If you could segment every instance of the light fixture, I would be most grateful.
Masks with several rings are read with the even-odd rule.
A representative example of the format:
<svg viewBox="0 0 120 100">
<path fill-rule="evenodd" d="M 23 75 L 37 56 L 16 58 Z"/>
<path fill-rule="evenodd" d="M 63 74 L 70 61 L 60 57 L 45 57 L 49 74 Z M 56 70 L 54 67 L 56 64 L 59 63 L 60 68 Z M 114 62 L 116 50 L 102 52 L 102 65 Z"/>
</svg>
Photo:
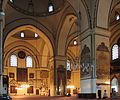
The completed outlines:
<svg viewBox="0 0 120 100">
<path fill-rule="evenodd" d="M 48 11 L 49 13 L 54 11 L 54 7 L 52 2 L 53 1 L 49 0 L 48 5 Z"/>
</svg>

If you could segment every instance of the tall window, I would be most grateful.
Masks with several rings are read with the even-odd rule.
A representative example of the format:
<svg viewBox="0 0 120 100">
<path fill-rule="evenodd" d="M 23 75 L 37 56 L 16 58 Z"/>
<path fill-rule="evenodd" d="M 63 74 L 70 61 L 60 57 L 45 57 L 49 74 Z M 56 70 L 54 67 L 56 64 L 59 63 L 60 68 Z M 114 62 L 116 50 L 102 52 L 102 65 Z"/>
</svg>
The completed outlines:
<svg viewBox="0 0 120 100">
<path fill-rule="evenodd" d="M 118 58 L 118 45 L 116 43 L 112 48 L 112 60 L 113 60 Z"/>
<path fill-rule="evenodd" d="M 26 67 L 32 67 L 32 57 L 31 56 L 27 56 L 26 59 Z"/>
<path fill-rule="evenodd" d="M 68 70 L 72 69 L 70 67 L 70 60 L 67 60 L 67 70 Z"/>
<path fill-rule="evenodd" d="M 15 55 L 11 55 L 10 58 L 10 66 L 17 66 L 17 56 Z"/>
</svg>

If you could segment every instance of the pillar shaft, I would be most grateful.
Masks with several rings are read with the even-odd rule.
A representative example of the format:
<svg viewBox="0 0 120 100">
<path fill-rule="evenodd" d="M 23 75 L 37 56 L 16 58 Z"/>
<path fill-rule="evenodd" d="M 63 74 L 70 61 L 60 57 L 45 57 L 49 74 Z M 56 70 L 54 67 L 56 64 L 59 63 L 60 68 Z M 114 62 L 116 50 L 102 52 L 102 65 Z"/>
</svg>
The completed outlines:
<svg viewBox="0 0 120 100">
<path fill-rule="evenodd" d="M 55 59 L 54 63 L 55 61 L 54 66 L 55 66 L 54 69 L 54 83 L 55 95 L 65 95 L 66 93 L 66 57 L 62 56 L 57 56 L 56 55 Z"/>
<path fill-rule="evenodd" d="M 2 95 L 3 91 L 3 17 L 4 16 L 0 15 L 0 95 Z"/>
</svg>

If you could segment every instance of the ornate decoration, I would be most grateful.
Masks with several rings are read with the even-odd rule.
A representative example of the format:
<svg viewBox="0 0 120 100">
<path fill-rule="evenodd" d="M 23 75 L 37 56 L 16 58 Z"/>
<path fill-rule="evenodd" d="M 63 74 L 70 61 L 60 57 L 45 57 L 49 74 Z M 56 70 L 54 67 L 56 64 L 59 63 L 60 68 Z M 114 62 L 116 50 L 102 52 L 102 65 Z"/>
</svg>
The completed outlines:
<svg viewBox="0 0 120 100">
<path fill-rule="evenodd" d="M 22 59 L 24 59 L 26 57 L 26 53 L 23 51 L 19 51 L 18 53 L 18 57 Z"/>
<path fill-rule="evenodd" d="M 34 78 L 34 73 L 29 73 L 29 78 Z"/>
<path fill-rule="evenodd" d="M 14 78 L 14 73 L 11 73 L 10 71 L 9 76 L 10 78 Z"/>
<path fill-rule="evenodd" d="M 81 77 L 83 78 L 84 77 L 91 76 L 91 70 L 90 57 L 90 49 L 85 45 L 81 53 L 81 63 L 80 61 L 81 67 Z"/>
<path fill-rule="evenodd" d="M 49 75 L 48 71 L 44 70 L 43 70 L 41 71 L 40 72 L 40 77 L 43 78 L 48 78 L 49 76 Z"/>
</svg>

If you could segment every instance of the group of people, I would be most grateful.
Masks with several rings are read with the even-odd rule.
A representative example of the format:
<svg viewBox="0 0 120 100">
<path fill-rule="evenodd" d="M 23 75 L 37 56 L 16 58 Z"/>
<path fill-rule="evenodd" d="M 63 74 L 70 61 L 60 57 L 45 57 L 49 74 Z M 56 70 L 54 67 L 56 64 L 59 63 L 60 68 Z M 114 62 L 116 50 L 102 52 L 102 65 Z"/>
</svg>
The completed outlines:
<svg viewBox="0 0 120 100">
<path fill-rule="evenodd" d="M 112 99 L 116 99 L 118 95 L 116 91 L 114 90 L 112 93 Z M 103 99 L 109 98 L 108 97 L 107 92 L 108 91 L 104 90 Z M 98 90 L 98 98 L 101 99 L 101 90 Z"/>
</svg>

